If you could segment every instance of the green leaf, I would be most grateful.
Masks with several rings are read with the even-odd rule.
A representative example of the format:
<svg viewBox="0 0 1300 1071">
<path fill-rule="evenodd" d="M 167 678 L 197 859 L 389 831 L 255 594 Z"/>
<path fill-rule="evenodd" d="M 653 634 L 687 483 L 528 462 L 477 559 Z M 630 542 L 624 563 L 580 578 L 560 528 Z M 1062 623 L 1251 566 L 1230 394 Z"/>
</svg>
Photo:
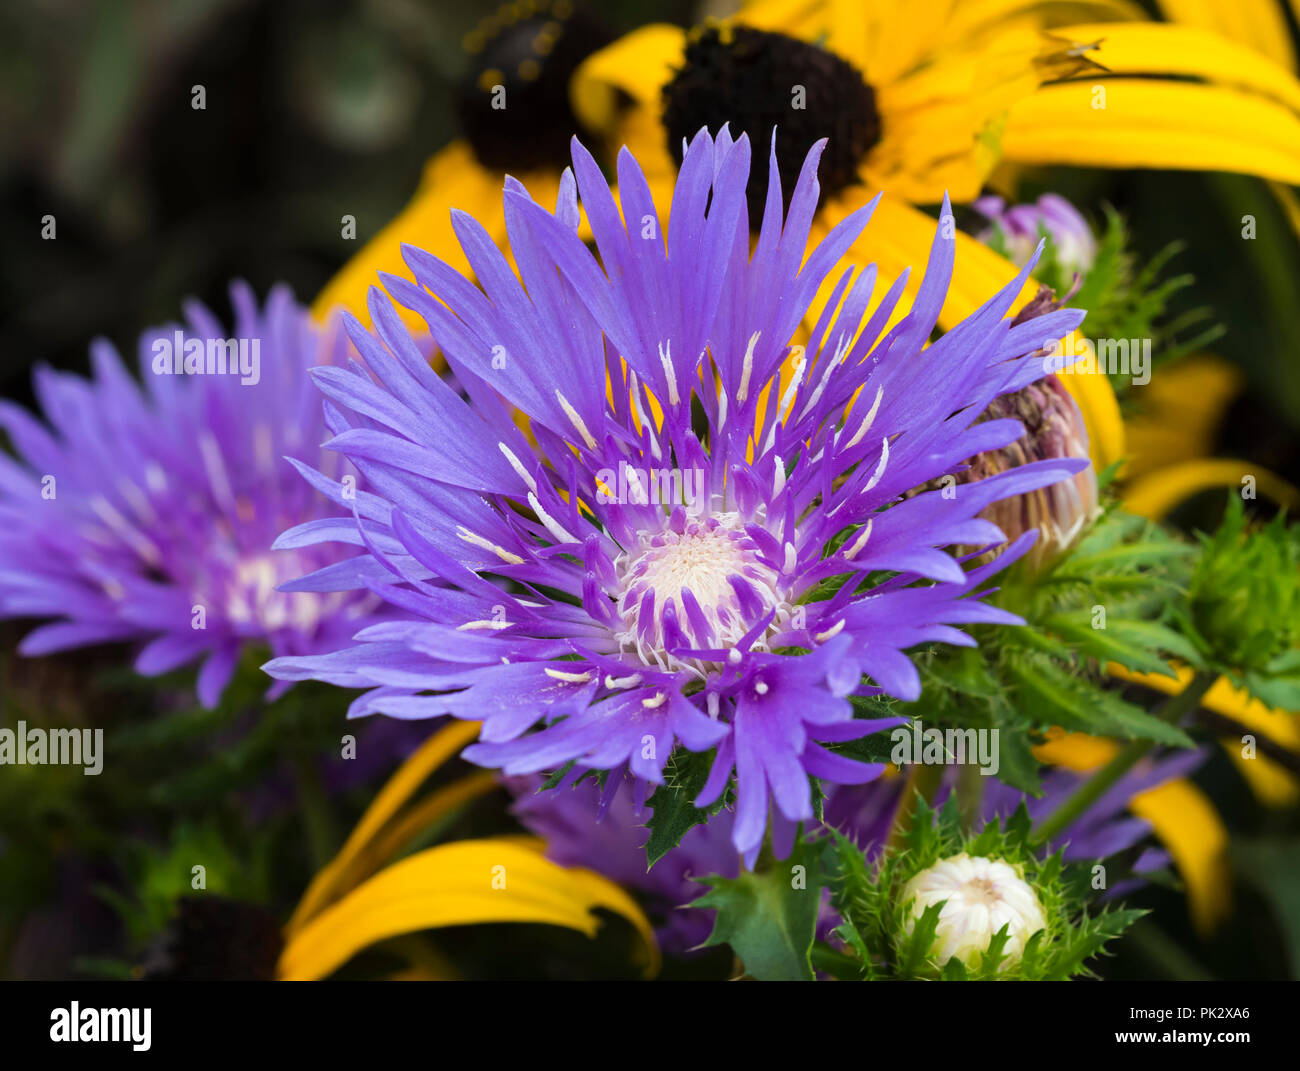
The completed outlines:
<svg viewBox="0 0 1300 1071">
<path fill-rule="evenodd" d="M 1271 677 L 1256 673 L 1245 673 L 1242 679 L 1249 693 L 1269 706 L 1289 711 L 1300 710 L 1300 676 Z"/>
<path fill-rule="evenodd" d="M 834 932 L 837 937 L 854 950 L 863 965 L 863 971 L 870 960 L 870 953 L 862 936 L 854 923 L 846 919 L 841 924 Z"/>
<path fill-rule="evenodd" d="M 998 967 L 1006 956 L 1005 947 L 1010 937 L 1010 923 L 1005 923 L 991 938 L 988 947 L 982 954 L 977 979 L 982 980 L 995 980 L 998 975 Z"/>
<path fill-rule="evenodd" d="M 1054 577 L 1069 577 L 1089 581 L 1098 576 L 1162 564 L 1178 558 L 1185 558 L 1195 552 L 1193 547 L 1162 537 L 1156 540 L 1133 543 L 1123 543 L 1090 553 L 1077 553 L 1068 558 L 1054 573 Z"/>
<path fill-rule="evenodd" d="M 944 966 L 941 973 L 941 979 L 945 981 L 966 981 L 969 977 L 968 973 L 962 960 L 953 955 Z"/>
<path fill-rule="evenodd" d="M 703 879 L 711 890 L 692 903 L 691 907 L 715 909 L 717 918 L 705 946 L 729 945 L 743 962 L 747 975 L 759 980 L 787 981 L 815 979 L 810 956 L 821 898 L 820 843 L 806 842 L 801 836 L 787 861 L 770 861 L 762 871 L 744 871 L 735 879 L 713 878 Z"/>
<path fill-rule="evenodd" d="M 1110 691 L 1077 677 L 1046 659 L 1017 658 L 1007 659 L 1007 674 L 1019 690 L 1021 710 L 1032 714 L 1039 723 L 1099 735 L 1112 735 L 1127 739 L 1149 740 L 1180 747 L 1194 747 L 1190 737 L 1181 730 L 1149 714 Z"/>
<path fill-rule="evenodd" d="M 1044 626 L 1076 644 L 1079 650 L 1103 662 L 1114 661 L 1131 670 L 1177 677 L 1162 652 L 1178 656 L 1194 664 L 1200 663 L 1199 654 L 1188 640 L 1173 630 L 1155 622 L 1111 618 L 1103 628 L 1094 629 L 1091 625 L 1091 611 L 1081 609 L 1073 612 L 1055 614 L 1044 621 Z"/>
<path fill-rule="evenodd" d="M 935 941 L 940 914 L 947 901 L 940 901 L 927 906 L 916 920 L 911 933 L 904 936 L 900 943 L 897 968 L 897 976 L 902 979 L 913 979 L 925 975 L 930 965 L 931 949 Z"/>
<path fill-rule="evenodd" d="M 647 823 L 650 834 L 645 846 L 648 868 L 652 866 L 680 843 L 683 836 L 693 827 L 704 823 L 725 805 L 727 796 L 725 792 L 713 806 L 704 809 L 696 808 L 693 802 L 705 785 L 715 753 L 692 753 L 679 749 L 674 752 L 665 768 L 665 783 L 659 786 L 647 801 L 652 813 Z"/>
</svg>

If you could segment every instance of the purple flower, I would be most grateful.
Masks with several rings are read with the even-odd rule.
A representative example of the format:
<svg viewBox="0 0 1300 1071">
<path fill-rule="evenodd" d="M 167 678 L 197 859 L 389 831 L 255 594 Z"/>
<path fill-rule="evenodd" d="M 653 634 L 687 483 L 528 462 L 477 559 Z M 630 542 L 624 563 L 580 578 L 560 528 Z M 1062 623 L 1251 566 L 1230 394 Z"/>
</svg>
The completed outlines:
<svg viewBox="0 0 1300 1071">
<path fill-rule="evenodd" d="M 1074 206 L 1058 195 L 1049 193 L 1043 195 L 1034 203 L 1008 207 L 1001 197 L 990 195 L 977 199 L 971 205 L 991 222 L 978 237 L 986 243 L 996 232 L 1003 239 L 1008 255 L 1019 262 L 1029 256 L 1045 234 L 1052 242 L 1057 263 L 1067 274 L 1076 272 L 1084 276 L 1093 265 L 1097 251 L 1095 238 L 1087 222 Z"/>
<path fill-rule="evenodd" d="M 647 870 L 644 847 L 650 813 L 624 791 L 602 799 L 594 780 L 538 791 L 539 777 L 509 779 L 506 787 L 517 797 L 512 811 L 529 830 L 547 840 L 546 856 L 565 866 L 590 868 L 640 895 L 666 953 L 682 955 L 704 942 L 713 926 L 712 912 L 687 906 L 708 888 L 695 879 L 713 875 L 735 877 L 741 864 L 730 840 L 732 813 L 723 809 L 710 823 L 691 828 L 677 845 Z M 1147 843 L 1133 863 L 1133 877 L 1107 888 L 1102 900 L 1122 897 L 1142 886 L 1141 875 L 1170 865 L 1169 852 L 1150 844 L 1151 824 L 1127 811 L 1134 796 L 1187 775 L 1204 761 L 1204 752 L 1191 751 L 1145 761 L 1127 774 L 1062 832 L 1047 850 L 1063 847 L 1066 862 L 1094 863 Z M 886 845 L 910 780 L 903 776 L 880 778 L 869 785 L 835 787 L 825 800 L 824 823 L 848 837 L 873 860 Z M 1041 797 L 1029 797 L 993 777 L 985 778 L 980 818 L 986 822 L 1010 816 L 1023 801 L 1034 822 L 1058 809 L 1087 778 L 1068 769 L 1056 768 L 1045 773 Z M 828 907 L 818 931 L 824 938 L 840 921 Z M 935 805 L 941 805 L 956 781 L 950 768 Z"/>
<path fill-rule="evenodd" d="M 808 251 L 821 143 L 808 153 L 786 217 L 774 153 L 765 213 L 752 249 L 745 196 L 751 146 L 724 131 L 715 139 L 702 130 L 685 151 L 666 233 L 639 166 L 625 149 L 617 161 L 622 213 L 591 155 L 575 141 L 554 215 L 508 179 L 504 213 L 518 276 L 476 221 L 459 212 L 452 221 L 480 287 L 425 252 L 405 248 L 417 284 L 382 274 L 390 296 L 422 316 L 468 398 L 457 397 L 420 356 L 389 300 L 375 287 L 369 296 L 374 335 L 349 316 L 346 328 L 367 367 L 317 369 L 312 375 L 335 406 L 333 446 L 355 462 L 367 483 L 353 504 L 369 554 L 287 586 L 289 591 L 368 587 L 419 619 L 363 630 L 355 645 L 328 655 L 278 659 L 266 667 L 273 676 L 370 688 L 350 712 L 420 719 L 447 714 L 484 722 L 467 759 L 519 776 L 574 763 L 658 783 L 673 747 L 717 753 L 699 806 L 717 800 L 735 774 L 734 846 L 751 861 L 761 845 L 772 801 L 788 822 L 812 818 L 810 776 L 841 784 L 871 781 L 883 767 L 849 760 L 827 747 L 897 723 L 856 719 L 849 696 L 885 693 L 915 700 L 921 680 L 905 650 L 921 643 L 973 643 L 956 625 L 1020 620 L 979 600 L 975 588 L 1030 546 L 1030 533 L 988 567 L 965 569 L 947 548 L 1002 544 L 1003 533 L 977 515 L 993 501 L 1051 485 L 1087 462 L 1057 458 L 1005 471 L 951 493 L 904 494 L 1023 433 L 1018 420 L 975 421 L 994 398 L 1041 378 L 1041 362 L 1030 356 L 1047 332 L 1072 330 L 1083 314 L 1065 309 L 1017 327 L 1003 319 L 1030 269 L 954 330 L 927 346 L 952 274 L 951 210 L 946 203 L 924 280 L 909 315 L 882 334 L 905 284 L 900 277 L 874 303 L 875 267 L 829 275 L 868 222 L 875 202 L 855 212 Z M 829 299 L 805 350 L 792 345 L 817 294 Z M 580 193 L 600 259 L 578 237 Z M 324 525 L 299 538 L 341 538 Z"/>
<path fill-rule="evenodd" d="M 250 289 L 233 285 L 234 339 L 201 304 L 189 304 L 185 328 L 174 325 L 144 333 L 138 346 L 144 390 L 129 375 L 111 344 L 99 339 L 91 348 L 92 379 L 38 368 L 33 382 L 48 427 L 11 402 L 0 401 L 0 428 L 7 432 L 18 457 L 0 456 L 0 617 L 54 618 L 26 636 L 19 651 L 32 656 L 104 642 L 130 641 L 144 644 L 134 667 L 145 675 L 164 673 L 203 657 L 197 688 L 204 705 L 216 704 L 246 644 L 256 641 L 281 656 L 334 648 L 372 616 L 380 601 L 367 594 L 286 594 L 277 585 L 335 558 L 294 539 L 281 540 L 293 553 L 274 552 L 275 537 L 292 523 L 330 527 L 329 504 L 285 462 L 284 455 L 310 453 L 325 435 L 320 404 L 305 372 L 341 349 L 338 342 L 318 334 L 286 288 L 274 290 L 260 311 Z M 330 453 L 320 463 L 342 477 L 343 460 Z"/>
<path fill-rule="evenodd" d="M 627 790 L 614 792 L 604 802 L 594 779 L 537 792 L 542 778 L 508 778 L 507 787 L 517 797 L 512 810 L 526 828 L 547 841 L 547 857 L 564 866 L 591 869 L 640 894 L 666 953 L 682 954 L 704 943 L 712 927 L 712 917 L 707 911 L 685 907 L 708 890 L 695 879 L 716 875 L 732 879 L 740 872 L 740 858 L 730 840 L 733 822 L 731 812 L 721 810 L 712 821 L 691 828 L 676 847 L 647 870 L 645 846 L 650 831 L 644 826 L 650 815 Z"/>
</svg>

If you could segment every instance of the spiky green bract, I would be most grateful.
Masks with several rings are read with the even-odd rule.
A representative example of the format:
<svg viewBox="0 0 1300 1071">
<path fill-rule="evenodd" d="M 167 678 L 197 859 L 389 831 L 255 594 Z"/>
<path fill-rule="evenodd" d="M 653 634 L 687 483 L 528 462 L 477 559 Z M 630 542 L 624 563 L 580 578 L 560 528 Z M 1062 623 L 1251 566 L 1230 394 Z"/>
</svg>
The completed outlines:
<svg viewBox="0 0 1300 1071">
<path fill-rule="evenodd" d="M 1110 661 L 1134 670 L 1168 674 L 1171 657 L 1200 665 L 1197 649 L 1167 623 L 1184 584 L 1194 549 L 1141 518 L 1124 513 L 1111 505 L 1069 553 L 1034 574 L 1017 566 L 1003 574 L 1002 586 L 988 601 L 1025 619 L 1027 627 L 1012 629 L 970 628 L 979 647 L 936 648 L 918 658 L 924 684 L 922 701 L 896 705 L 895 713 L 923 719 L 927 726 L 999 729 L 1000 779 L 1027 793 L 1040 795 L 1037 762 L 1030 751 L 1040 732 L 1052 726 L 1088 733 L 1186 747 L 1193 743 L 1186 734 L 1123 698 L 1104 670 Z"/>
<path fill-rule="evenodd" d="M 1289 525 L 1281 512 L 1267 526 L 1250 526 L 1241 498 L 1230 494 L 1223 521 L 1213 536 L 1201 536 L 1201 553 L 1190 578 L 1186 610 L 1180 622 L 1205 663 L 1233 678 L 1266 704 L 1290 710 L 1300 707 L 1300 525 Z"/>
<path fill-rule="evenodd" d="M 1029 843 L 1030 819 L 1023 805 L 1005 823 L 994 821 L 973 834 L 963 834 L 956 800 L 951 798 L 941 811 L 934 811 L 918 796 L 907 834 L 871 864 L 847 837 L 831 832 L 831 901 L 844 919 L 836 934 L 857 959 L 862 980 L 942 979 L 947 980 L 1060 980 L 1093 975 L 1087 963 L 1145 912 L 1134 910 L 1089 909 L 1090 872 L 1086 867 L 1064 864 L 1060 852 L 1041 859 Z M 904 902 L 903 890 L 912 878 L 937 862 L 961 853 L 1004 861 L 1019 870 L 1038 896 L 1048 924 L 1029 939 L 1019 964 L 1003 964 L 1006 926 L 996 934 L 972 971 L 955 958 L 939 964 L 932 955 L 941 904 L 933 904 L 922 913 L 908 932 L 909 902 Z"/>
</svg>

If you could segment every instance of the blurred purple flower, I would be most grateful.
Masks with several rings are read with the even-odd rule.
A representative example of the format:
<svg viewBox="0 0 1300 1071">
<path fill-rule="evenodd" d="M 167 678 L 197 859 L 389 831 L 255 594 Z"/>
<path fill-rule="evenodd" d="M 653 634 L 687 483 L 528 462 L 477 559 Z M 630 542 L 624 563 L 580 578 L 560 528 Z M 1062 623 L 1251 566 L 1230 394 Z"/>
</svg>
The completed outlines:
<svg viewBox="0 0 1300 1071">
<path fill-rule="evenodd" d="M 273 550 L 277 535 L 291 525 L 330 526 L 328 501 L 285 460 L 285 455 L 309 456 L 338 478 L 347 463 L 317 450 L 326 433 L 319 397 L 305 373 L 319 362 L 339 360 L 342 340 L 317 330 L 286 288 L 274 289 L 261 310 L 248 286 L 236 283 L 230 291 L 235 312 L 233 350 L 225 350 L 226 331 L 208 310 L 195 302 L 186 306 L 187 323 L 147 331 L 138 343 L 142 390 L 110 344 L 100 339 L 91 346 L 92 379 L 39 367 L 34 388 L 48 426 L 12 402 L 0 401 L 0 427 L 9 434 L 17 458 L 0 455 L 0 618 L 54 618 L 25 636 L 19 651 L 33 656 L 100 643 L 124 641 L 144 644 L 134 664 L 144 676 L 164 673 L 203 657 L 196 690 L 206 707 L 217 704 L 246 644 L 264 644 L 279 656 L 334 648 L 376 617 L 379 600 L 369 593 L 282 593 L 279 584 L 336 559 L 303 541 L 281 539 L 288 552 Z M 173 355 L 214 362 L 219 350 L 226 369 L 245 361 L 238 371 L 173 374 Z M 309 473 L 309 478 L 337 495 L 340 484 Z"/>
<path fill-rule="evenodd" d="M 1007 206 L 1003 198 L 992 194 L 973 201 L 972 206 L 990 221 L 990 225 L 978 235 L 981 241 L 987 242 L 997 231 L 1005 242 L 1008 255 L 1015 263 L 1021 263 L 1031 255 L 1045 233 L 1051 242 L 1057 263 L 1067 274 L 1076 272 L 1084 276 L 1094 263 L 1097 252 L 1096 240 L 1086 220 L 1073 205 L 1058 195 L 1049 193 L 1041 196 L 1035 203 Z"/>
</svg>

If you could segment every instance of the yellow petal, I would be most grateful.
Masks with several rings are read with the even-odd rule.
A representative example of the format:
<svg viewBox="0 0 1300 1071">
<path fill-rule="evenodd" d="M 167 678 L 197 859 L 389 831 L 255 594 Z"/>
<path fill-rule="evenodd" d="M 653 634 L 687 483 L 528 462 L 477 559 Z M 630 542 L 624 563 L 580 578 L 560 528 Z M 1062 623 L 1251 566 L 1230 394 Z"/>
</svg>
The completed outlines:
<svg viewBox="0 0 1300 1071">
<path fill-rule="evenodd" d="M 1151 79 L 1111 78 L 1048 85 L 1016 103 L 1009 112 L 1001 143 L 1005 158 L 1021 164 L 1060 164 L 1088 167 L 1141 168 L 1223 171 L 1250 174 L 1293 184 L 1300 183 L 1300 121 L 1291 111 L 1273 101 L 1232 88 Z M 1094 89 L 1105 92 L 1103 108 L 1094 106 Z"/>
<path fill-rule="evenodd" d="M 506 237 L 503 206 L 504 173 L 483 169 L 466 142 L 455 141 L 428 160 L 418 191 L 405 208 L 340 269 L 312 304 L 313 316 L 321 322 L 338 309 L 346 309 L 368 327 L 371 323 L 366 301 L 370 286 L 379 285 L 378 272 L 384 271 L 412 281 L 414 277 L 401 257 L 401 244 L 410 244 L 433 254 L 460 273 L 473 276 L 451 226 L 451 209 L 465 210 L 481 224 L 498 247 L 505 247 Z M 553 207 L 558 193 L 560 170 L 522 171 L 515 176 L 538 202 L 549 209 Z M 429 330 L 422 317 L 398 304 L 394 306 L 407 327 L 421 336 Z"/>
<path fill-rule="evenodd" d="M 1159 8 L 1170 21 L 1215 32 L 1239 44 L 1247 46 L 1288 68 L 1294 68 L 1296 59 L 1287 24 L 1279 0 L 1157 0 Z"/>
<path fill-rule="evenodd" d="M 644 170 L 660 171 L 667 156 L 667 136 L 660 122 L 662 110 L 662 90 L 683 62 L 686 33 L 679 27 L 653 23 L 633 31 L 587 58 L 578 68 L 570 83 L 570 100 L 576 116 L 588 129 L 604 131 L 613 143 L 629 147 Z M 621 93 L 631 100 L 626 106 L 619 101 Z"/>
<path fill-rule="evenodd" d="M 1135 796 L 1128 805 L 1133 813 L 1151 823 L 1156 836 L 1170 853 L 1187 889 L 1189 911 L 1194 925 L 1201 934 L 1208 934 L 1229 911 L 1231 898 L 1231 888 L 1227 858 L 1228 834 L 1212 803 L 1200 789 L 1188 780 L 1182 779 L 1169 782 Z"/>
<path fill-rule="evenodd" d="M 1206 82 L 1236 86 L 1273 99 L 1295 110 L 1300 108 L 1300 85 L 1288 64 L 1279 65 L 1249 46 L 1238 44 L 1218 33 L 1199 28 L 1150 22 L 1117 24 L 1097 23 L 1070 25 L 1055 32 L 1079 42 L 1101 42 L 1090 55 L 1115 75 L 1170 75 L 1195 78 Z"/>
<path fill-rule="evenodd" d="M 1273 501 L 1293 511 L 1300 506 L 1300 491 L 1287 481 L 1256 464 L 1240 460 L 1202 458 L 1160 469 L 1134 481 L 1124 492 L 1124 506 L 1127 511 L 1159 521 L 1181 503 L 1201 492 L 1217 488 L 1231 488 L 1238 491 L 1247 486 L 1246 479 L 1251 478 L 1258 491 Z"/>
<path fill-rule="evenodd" d="M 1219 714 L 1300 754 L 1300 722 L 1294 714 L 1278 709 L 1271 709 L 1244 690 L 1236 687 L 1224 676 L 1214 683 L 1200 703 L 1204 708 Z M 1272 807 L 1288 807 L 1300 799 L 1300 785 L 1290 771 L 1258 751 L 1254 759 L 1243 757 L 1240 742 L 1224 740 L 1223 748 L 1263 804 Z M 1169 695 L 1179 693 L 1194 676 L 1189 667 L 1176 667 L 1178 680 L 1163 675 L 1136 673 L 1112 663 L 1107 668 L 1111 676 L 1134 682 Z"/>
<path fill-rule="evenodd" d="M 658 950 L 650 924 L 634 901 L 622 889 L 596 874 L 560 867 L 528 848 L 501 838 L 449 843 L 417 853 L 389 867 L 316 916 L 290 938 L 278 965 L 278 977 L 287 980 L 323 979 L 368 946 L 394 936 L 438 927 L 496 922 L 544 923 L 570 928 L 594 937 L 600 922 L 592 910 L 604 907 L 630 920 L 644 940 L 649 975 L 658 969 Z"/>
<path fill-rule="evenodd" d="M 484 770 L 473 773 L 434 791 L 389 822 L 368 841 L 346 867 L 338 888 L 352 888 L 395 857 L 417 837 L 431 828 L 436 823 L 468 803 L 493 791 L 498 787 L 498 781 L 492 772 Z"/>
<path fill-rule="evenodd" d="M 435 733 L 408 758 L 378 793 L 336 857 L 315 876 L 286 929 L 291 933 L 298 928 L 342 888 L 340 882 L 356 858 L 432 772 L 477 737 L 480 723 L 456 721 Z"/>
<path fill-rule="evenodd" d="M 1010 0 L 963 0 L 951 14 L 943 29 L 945 42 L 971 42 L 977 45 L 1009 28 L 1034 28 L 1048 30 L 1083 21 L 1114 22 L 1125 20 L 1147 20 L 1147 14 L 1140 5 L 1123 0 Z"/>
<path fill-rule="evenodd" d="M 864 233 L 846 254 L 845 260 L 862 265 L 874 262 L 878 266 L 877 295 L 882 296 L 900 273 L 910 266 L 912 270 L 899 309 L 891 322 L 895 322 L 910 308 L 921 282 L 938 226 L 938 221 L 888 193 L 881 199 Z M 967 234 L 955 230 L 954 272 L 948 295 L 939 318 L 939 324 L 947 330 L 969 315 L 1015 278 L 1019 268 Z M 827 229 L 869 200 L 870 192 L 856 186 L 826 205 L 819 216 L 818 225 Z M 832 275 L 809 314 L 815 320 L 840 272 Z M 1031 279 L 1011 306 L 1015 311 L 1036 294 L 1038 287 Z"/>
<path fill-rule="evenodd" d="M 1035 757 L 1041 762 L 1080 772 L 1093 769 L 1111 760 L 1118 751 L 1118 746 L 1110 739 L 1079 733 L 1069 733 L 1056 729 L 1048 733 L 1048 740 L 1032 749 Z"/>
<path fill-rule="evenodd" d="M 1154 836 L 1168 850 L 1187 889 L 1189 911 L 1199 932 L 1206 933 L 1227 913 L 1230 895 L 1226 850 L 1228 834 L 1210 800 L 1190 781 L 1180 778 L 1138 794 L 1129 801 L 1128 810 L 1151 824 Z M 1083 774 L 1101 766 L 1115 756 L 1118 746 L 1111 740 L 1074 733 L 1058 734 L 1033 750 L 1036 758 Z M 1182 684 L 1163 676 L 1149 675 L 1152 682 L 1163 681 L 1162 691 L 1179 691 L 1191 677 L 1190 670 Z"/>
<path fill-rule="evenodd" d="M 1241 390 L 1243 377 L 1235 366 L 1211 354 L 1192 354 L 1161 367 L 1160 371 L 1140 393 L 1140 410 L 1128 419 L 1125 428 L 1128 445 L 1127 478 L 1132 479 L 1154 470 L 1212 453 L 1216 432 L 1232 400 Z"/>
</svg>

